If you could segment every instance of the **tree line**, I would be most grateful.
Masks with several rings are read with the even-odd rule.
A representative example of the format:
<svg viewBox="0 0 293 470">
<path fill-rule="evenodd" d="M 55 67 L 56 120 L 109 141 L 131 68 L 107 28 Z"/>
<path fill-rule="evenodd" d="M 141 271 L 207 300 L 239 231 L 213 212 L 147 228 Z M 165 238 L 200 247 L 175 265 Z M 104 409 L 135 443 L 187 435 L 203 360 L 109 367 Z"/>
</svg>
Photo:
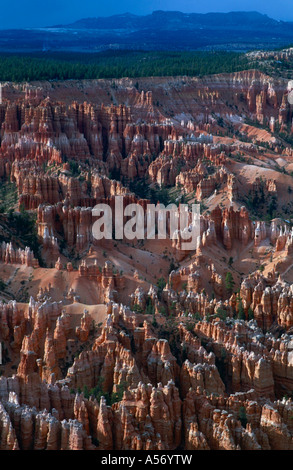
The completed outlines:
<svg viewBox="0 0 293 470">
<path fill-rule="evenodd" d="M 212 52 L 188 51 L 178 52 L 158 51 L 154 52 L 134 51 L 107 51 L 100 53 L 77 53 L 51 52 L 24 54 L 2 53 L 0 57 L 0 81 L 12 81 L 16 82 L 46 80 L 87 79 L 102 79 L 129 77 L 170 76 L 198 76 L 221 73 L 230 73 L 249 68 L 249 64 L 244 54 L 224 51 Z"/>
</svg>

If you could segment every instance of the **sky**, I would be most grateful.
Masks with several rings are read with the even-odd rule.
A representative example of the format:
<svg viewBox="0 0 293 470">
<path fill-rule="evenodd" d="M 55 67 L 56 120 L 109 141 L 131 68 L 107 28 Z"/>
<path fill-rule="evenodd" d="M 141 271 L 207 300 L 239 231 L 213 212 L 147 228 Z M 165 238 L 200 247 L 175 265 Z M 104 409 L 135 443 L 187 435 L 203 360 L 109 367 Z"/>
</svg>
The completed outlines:
<svg viewBox="0 0 293 470">
<path fill-rule="evenodd" d="M 258 11 L 266 14 L 273 18 L 281 20 L 293 21 L 293 0 L 287 0 L 177 0 L 66 0 L 12 0 L 8 1 L 0 0 L 0 29 L 34 27 L 41 27 L 58 24 L 66 24 L 82 18 L 102 16 L 108 16 L 128 12 L 139 15 L 149 14 L 155 10 L 175 10 L 189 13 L 193 12 L 198 13 L 240 11 Z"/>
</svg>

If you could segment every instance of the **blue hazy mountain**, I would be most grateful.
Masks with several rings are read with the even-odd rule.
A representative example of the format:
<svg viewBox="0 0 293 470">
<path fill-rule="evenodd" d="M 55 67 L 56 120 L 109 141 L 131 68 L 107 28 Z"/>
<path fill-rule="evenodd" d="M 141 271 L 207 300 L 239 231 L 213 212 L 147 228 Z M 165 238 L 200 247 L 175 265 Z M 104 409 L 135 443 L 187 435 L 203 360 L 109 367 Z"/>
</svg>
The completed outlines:
<svg viewBox="0 0 293 470">
<path fill-rule="evenodd" d="M 192 13 L 188 14 L 177 11 L 156 11 L 149 15 L 141 16 L 128 13 L 106 17 L 88 18 L 81 19 L 71 24 L 56 25 L 45 28 L 34 28 L 18 30 L 0 30 L 0 51 L 79 51 L 96 52 L 109 49 L 164 50 L 206 50 L 215 49 L 245 51 L 252 49 L 268 49 L 285 46 L 293 42 L 293 22 L 278 21 L 258 12 L 209 13 L 205 14 Z"/>
<path fill-rule="evenodd" d="M 76 29 L 85 29 L 126 30 L 130 29 L 139 30 L 179 30 L 196 30 L 204 28 L 219 30 L 235 29 L 258 30 L 268 30 L 268 28 L 272 28 L 277 31 L 281 32 L 282 28 L 292 28 L 288 23 L 270 18 L 266 15 L 256 12 L 209 13 L 205 14 L 191 13 L 184 13 L 177 11 L 160 11 L 154 11 L 151 15 L 140 16 L 127 13 L 120 15 L 114 15 L 109 17 L 87 18 L 82 19 L 65 26 Z"/>
</svg>

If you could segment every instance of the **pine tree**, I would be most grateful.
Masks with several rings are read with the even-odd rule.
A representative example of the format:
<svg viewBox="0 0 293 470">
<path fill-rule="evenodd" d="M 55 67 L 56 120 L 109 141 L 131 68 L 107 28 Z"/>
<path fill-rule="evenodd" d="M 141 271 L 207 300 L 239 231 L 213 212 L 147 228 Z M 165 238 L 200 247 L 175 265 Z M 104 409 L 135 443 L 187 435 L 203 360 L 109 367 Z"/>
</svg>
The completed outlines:
<svg viewBox="0 0 293 470">
<path fill-rule="evenodd" d="M 233 279 L 233 277 L 230 271 L 228 271 L 226 275 L 225 282 L 225 286 L 228 293 L 229 294 L 231 295 L 234 287 L 235 283 Z"/>
<path fill-rule="evenodd" d="M 245 312 L 244 309 L 243 304 L 241 298 L 238 305 L 238 319 L 242 320 L 246 320 Z"/>
<path fill-rule="evenodd" d="M 252 309 L 250 308 L 252 307 L 249 307 L 248 312 L 248 320 L 253 320 L 254 318 L 254 314 Z"/>
</svg>

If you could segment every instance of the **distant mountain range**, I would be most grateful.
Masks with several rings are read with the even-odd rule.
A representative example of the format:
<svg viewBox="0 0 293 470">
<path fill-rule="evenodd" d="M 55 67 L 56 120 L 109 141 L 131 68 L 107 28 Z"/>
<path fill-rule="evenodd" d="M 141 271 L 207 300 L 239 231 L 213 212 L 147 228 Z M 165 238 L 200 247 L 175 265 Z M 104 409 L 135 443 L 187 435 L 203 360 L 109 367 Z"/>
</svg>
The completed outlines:
<svg viewBox="0 0 293 470">
<path fill-rule="evenodd" d="M 205 14 L 192 13 L 188 14 L 177 11 L 156 11 L 149 15 L 141 16 L 128 13 L 107 17 L 85 18 L 66 25 L 57 25 L 45 28 L 0 31 L 0 51 L 76 51 L 95 52 L 110 49 L 171 50 L 205 50 L 218 49 L 244 51 L 261 48 L 266 49 L 285 46 L 293 42 L 293 22 L 278 21 L 258 12 L 209 13 Z"/>
<path fill-rule="evenodd" d="M 290 24 L 272 19 L 266 15 L 256 12 L 209 13 L 205 14 L 193 13 L 183 13 L 179 11 L 156 11 L 149 15 L 143 16 L 134 15 L 129 13 L 107 17 L 89 18 L 82 19 L 65 26 L 75 29 L 93 29 L 116 30 L 158 30 L 162 31 L 167 30 L 191 30 L 208 29 L 216 30 L 241 29 L 257 31 L 267 31 L 272 28 L 279 32 L 285 27 L 293 31 Z"/>
</svg>

